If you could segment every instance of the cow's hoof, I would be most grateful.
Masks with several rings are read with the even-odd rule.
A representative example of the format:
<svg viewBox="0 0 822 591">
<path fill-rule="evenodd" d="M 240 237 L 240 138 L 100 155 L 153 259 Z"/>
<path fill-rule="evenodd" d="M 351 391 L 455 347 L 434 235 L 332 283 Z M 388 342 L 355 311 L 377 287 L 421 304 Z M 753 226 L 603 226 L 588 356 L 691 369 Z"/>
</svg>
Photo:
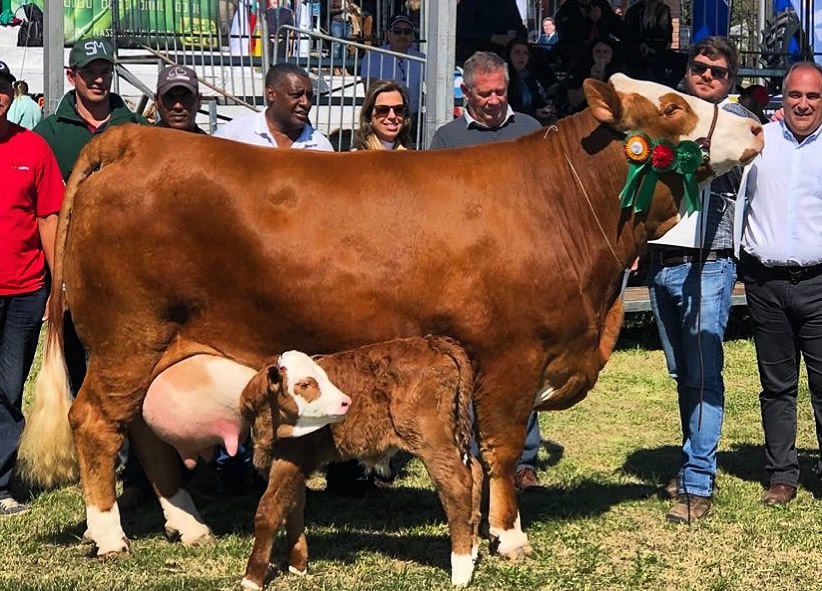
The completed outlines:
<svg viewBox="0 0 822 591">
<path fill-rule="evenodd" d="M 291 565 L 289 565 L 288 569 L 290 573 L 296 575 L 301 576 L 305 576 L 307 573 L 307 568 L 302 570 L 299 569 Z"/>
<path fill-rule="evenodd" d="M 262 587 L 253 581 L 252 581 L 246 577 L 244 577 L 241 582 L 241 588 L 248 591 L 261 591 Z"/>
<path fill-rule="evenodd" d="M 168 538 L 171 542 L 179 541 L 188 546 L 199 546 L 213 543 L 215 539 L 209 528 L 206 526 L 188 528 L 184 533 L 177 528 L 166 526 L 165 530 Z"/>
<path fill-rule="evenodd" d="M 127 556 L 130 554 L 131 546 L 130 541 L 124 537 L 120 539 L 120 543 L 107 544 L 102 546 L 98 544 L 97 553 L 98 558 L 107 561 Z"/>
<path fill-rule="evenodd" d="M 509 560 L 516 560 L 530 556 L 532 552 L 531 546 L 527 543 L 527 539 L 524 544 L 504 544 L 500 542 L 497 545 L 495 550 L 498 555 Z"/>
<path fill-rule="evenodd" d="M 470 582 L 473 574 L 475 563 L 475 559 L 471 554 L 462 555 L 451 553 L 451 567 L 452 571 L 451 579 L 452 585 L 460 587 L 467 586 Z"/>
</svg>

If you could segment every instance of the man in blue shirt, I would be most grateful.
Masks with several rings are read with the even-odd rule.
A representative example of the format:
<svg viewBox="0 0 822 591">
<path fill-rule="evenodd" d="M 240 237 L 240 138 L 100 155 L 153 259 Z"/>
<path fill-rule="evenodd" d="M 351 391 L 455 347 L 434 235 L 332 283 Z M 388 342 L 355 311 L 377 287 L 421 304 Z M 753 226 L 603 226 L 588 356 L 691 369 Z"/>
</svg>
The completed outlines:
<svg viewBox="0 0 822 591">
<path fill-rule="evenodd" d="M 746 178 L 747 205 L 742 216 L 740 257 L 749 310 L 754 323 L 757 359 L 762 389 L 760 399 L 769 487 L 761 499 L 765 505 L 785 505 L 796 497 L 799 473 L 796 445 L 797 412 L 796 408 L 800 354 L 805 359 L 818 443 L 822 449 L 822 229 L 822 188 L 819 164 L 822 160 L 822 142 L 819 138 L 822 119 L 822 68 L 813 62 L 799 62 L 791 67 L 783 82 L 784 120 L 764 125 L 765 149 L 752 164 Z M 822 474 L 822 461 L 817 461 L 816 472 Z"/>
</svg>

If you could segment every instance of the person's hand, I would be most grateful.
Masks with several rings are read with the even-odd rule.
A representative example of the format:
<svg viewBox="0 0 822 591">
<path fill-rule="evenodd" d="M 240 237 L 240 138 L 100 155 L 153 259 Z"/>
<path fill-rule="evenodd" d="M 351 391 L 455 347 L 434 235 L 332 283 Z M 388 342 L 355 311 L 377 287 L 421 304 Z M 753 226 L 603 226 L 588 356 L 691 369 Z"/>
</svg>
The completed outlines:
<svg viewBox="0 0 822 591">
<path fill-rule="evenodd" d="M 784 120 L 784 108 L 780 108 L 773 112 L 773 113 L 770 118 L 770 121 L 775 122 Z"/>
<path fill-rule="evenodd" d="M 46 302 L 45 308 L 42 319 L 43 322 L 48 321 L 49 317 L 50 296 L 50 294 Z"/>
</svg>

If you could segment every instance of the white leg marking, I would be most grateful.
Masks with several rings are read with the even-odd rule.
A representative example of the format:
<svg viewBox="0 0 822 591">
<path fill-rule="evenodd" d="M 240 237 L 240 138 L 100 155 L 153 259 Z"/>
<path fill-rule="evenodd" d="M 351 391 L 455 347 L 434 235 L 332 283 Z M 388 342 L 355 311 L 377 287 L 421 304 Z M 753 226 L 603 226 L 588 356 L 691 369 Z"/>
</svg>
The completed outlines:
<svg viewBox="0 0 822 591">
<path fill-rule="evenodd" d="M 96 506 L 87 506 L 87 526 L 86 535 L 94 542 L 98 549 L 97 555 L 102 556 L 112 553 L 128 552 L 128 542 L 121 525 L 118 506 L 115 502 L 109 511 L 100 511 Z"/>
<path fill-rule="evenodd" d="M 250 591 L 261 591 L 263 587 L 261 587 L 249 579 L 244 577 L 241 582 L 241 588 Z"/>
<path fill-rule="evenodd" d="M 307 573 L 307 569 L 303 570 L 298 569 L 293 566 L 289 565 L 288 569 L 290 573 L 300 576 L 305 576 Z"/>
<path fill-rule="evenodd" d="M 451 564 L 452 572 L 451 581 L 454 586 L 467 586 L 471 580 L 474 568 L 474 558 L 469 554 L 459 554 L 451 553 Z"/>
<path fill-rule="evenodd" d="M 476 544 L 472 546 L 471 555 L 472 558 L 475 563 L 478 561 L 479 553 L 479 546 Z"/>
<path fill-rule="evenodd" d="M 492 536 L 496 536 L 499 540 L 499 545 L 496 551 L 502 555 L 510 554 L 520 549 L 528 546 L 528 539 L 526 534 L 522 531 L 519 512 L 518 512 L 513 528 L 508 530 L 502 530 L 491 527 L 489 530 Z"/>
<path fill-rule="evenodd" d="M 160 497 L 159 501 L 166 521 L 165 528 L 170 538 L 179 533 L 181 541 L 188 546 L 212 539 L 210 529 L 204 524 L 188 492 L 180 488 L 171 498 Z"/>
</svg>

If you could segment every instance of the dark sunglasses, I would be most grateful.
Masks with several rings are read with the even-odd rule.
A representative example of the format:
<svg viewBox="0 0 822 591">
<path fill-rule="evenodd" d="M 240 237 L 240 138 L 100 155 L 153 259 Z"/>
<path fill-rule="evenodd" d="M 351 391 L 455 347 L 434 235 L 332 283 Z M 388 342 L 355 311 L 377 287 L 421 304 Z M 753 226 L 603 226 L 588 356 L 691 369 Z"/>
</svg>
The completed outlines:
<svg viewBox="0 0 822 591">
<path fill-rule="evenodd" d="M 693 61 L 690 64 L 690 70 L 695 74 L 700 76 L 709 70 L 711 71 L 712 78 L 719 80 L 725 79 L 729 76 L 729 72 L 728 68 L 707 64 L 703 62 Z"/>
<path fill-rule="evenodd" d="M 402 104 L 397 105 L 378 105 L 374 106 L 373 111 L 374 115 L 378 117 L 383 118 L 388 116 L 391 110 L 393 110 L 396 116 L 400 118 L 404 117 L 406 113 L 406 107 Z"/>
<path fill-rule="evenodd" d="M 391 30 L 393 34 L 400 35 L 413 35 L 414 33 L 413 29 L 409 28 L 392 28 Z"/>
</svg>

